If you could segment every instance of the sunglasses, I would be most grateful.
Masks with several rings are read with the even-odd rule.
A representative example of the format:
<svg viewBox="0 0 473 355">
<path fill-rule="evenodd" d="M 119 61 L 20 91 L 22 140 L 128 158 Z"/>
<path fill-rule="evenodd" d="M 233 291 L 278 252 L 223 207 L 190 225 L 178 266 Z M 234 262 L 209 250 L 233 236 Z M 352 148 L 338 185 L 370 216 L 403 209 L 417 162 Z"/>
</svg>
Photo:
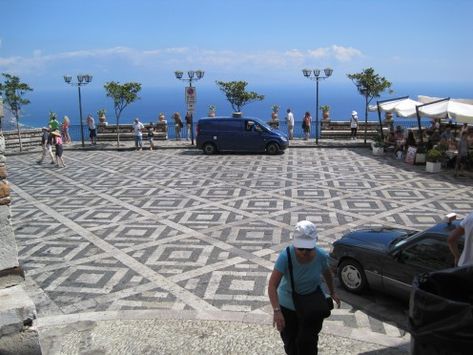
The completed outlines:
<svg viewBox="0 0 473 355">
<path fill-rule="evenodd" d="M 295 248 L 298 250 L 302 252 L 310 252 L 314 250 L 316 248 Z"/>
</svg>

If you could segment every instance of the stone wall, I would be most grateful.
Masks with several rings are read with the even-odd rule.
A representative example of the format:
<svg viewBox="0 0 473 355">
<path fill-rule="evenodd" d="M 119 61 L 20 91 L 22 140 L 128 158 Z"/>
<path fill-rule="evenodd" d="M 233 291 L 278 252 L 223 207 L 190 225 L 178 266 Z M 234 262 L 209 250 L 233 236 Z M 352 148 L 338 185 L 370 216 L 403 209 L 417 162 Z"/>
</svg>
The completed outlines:
<svg viewBox="0 0 473 355">
<path fill-rule="evenodd" d="M 18 255 L 14 234 L 11 222 L 10 199 L 10 188 L 7 179 L 7 174 L 5 152 L 5 139 L 3 135 L 0 135 L 0 354 L 41 354 L 38 334 L 33 324 L 34 319 L 36 319 L 36 312 L 35 305 L 25 291 L 24 274 L 19 264 Z"/>
</svg>

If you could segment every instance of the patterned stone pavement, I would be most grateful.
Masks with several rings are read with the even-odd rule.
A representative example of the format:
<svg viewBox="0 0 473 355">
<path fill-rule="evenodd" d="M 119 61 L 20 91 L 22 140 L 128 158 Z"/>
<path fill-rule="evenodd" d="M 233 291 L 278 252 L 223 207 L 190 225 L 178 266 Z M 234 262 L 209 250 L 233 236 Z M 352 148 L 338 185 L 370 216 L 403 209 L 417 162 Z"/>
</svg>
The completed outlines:
<svg viewBox="0 0 473 355">
<path fill-rule="evenodd" d="M 461 217 L 473 209 L 473 182 L 469 178 L 456 179 L 447 173 L 433 175 L 425 173 L 423 167 L 411 166 L 387 157 L 375 157 L 366 149 L 292 149 L 281 155 L 227 155 L 205 156 L 196 150 L 182 149 L 134 152 L 92 151 L 66 151 L 66 169 L 59 169 L 50 164 L 36 165 L 36 155 L 21 155 L 8 157 L 9 176 L 13 193 L 13 220 L 20 256 L 40 318 L 91 312 L 133 311 L 195 312 L 219 318 L 219 314 L 269 319 L 270 310 L 266 289 L 267 281 L 278 253 L 289 242 L 292 227 L 299 219 L 309 219 L 319 227 L 321 246 L 328 249 L 333 241 L 349 230 L 368 225 L 404 226 L 419 230 L 438 222 L 447 213 L 454 211 Z M 325 323 L 324 329 L 336 333 L 343 325 L 344 335 L 375 334 L 401 339 L 406 333 L 389 322 L 383 322 L 344 302 Z"/>
</svg>

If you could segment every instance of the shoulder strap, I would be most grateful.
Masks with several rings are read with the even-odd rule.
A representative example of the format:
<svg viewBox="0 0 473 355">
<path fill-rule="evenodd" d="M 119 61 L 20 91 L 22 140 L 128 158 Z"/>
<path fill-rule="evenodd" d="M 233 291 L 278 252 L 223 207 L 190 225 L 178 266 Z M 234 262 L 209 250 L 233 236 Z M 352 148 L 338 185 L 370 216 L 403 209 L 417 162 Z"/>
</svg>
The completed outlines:
<svg viewBox="0 0 473 355">
<path fill-rule="evenodd" d="M 288 257 L 288 266 L 290 275 L 291 287 L 293 292 L 295 292 L 294 282 L 293 269 L 292 260 L 291 258 L 289 246 L 286 248 L 286 252 Z"/>
</svg>

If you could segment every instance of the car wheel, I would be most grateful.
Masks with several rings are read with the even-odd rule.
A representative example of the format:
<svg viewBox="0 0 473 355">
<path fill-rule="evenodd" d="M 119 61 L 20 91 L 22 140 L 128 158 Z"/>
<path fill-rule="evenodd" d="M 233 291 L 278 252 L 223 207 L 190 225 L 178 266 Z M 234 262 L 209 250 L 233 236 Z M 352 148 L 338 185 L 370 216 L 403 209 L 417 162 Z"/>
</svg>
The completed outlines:
<svg viewBox="0 0 473 355">
<path fill-rule="evenodd" d="M 274 155 L 278 153 L 279 151 L 279 146 L 275 143 L 269 143 L 266 148 L 267 153 L 271 155 Z"/>
<path fill-rule="evenodd" d="M 338 268 L 338 276 L 341 283 L 344 288 L 349 291 L 355 293 L 361 293 L 366 288 L 367 284 L 366 278 L 362 267 L 359 263 L 352 259 L 347 259 L 340 264 Z"/>
<path fill-rule="evenodd" d="M 216 153 L 216 148 L 214 144 L 210 143 L 205 143 L 203 146 L 203 150 L 204 154 L 211 155 Z"/>
</svg>

